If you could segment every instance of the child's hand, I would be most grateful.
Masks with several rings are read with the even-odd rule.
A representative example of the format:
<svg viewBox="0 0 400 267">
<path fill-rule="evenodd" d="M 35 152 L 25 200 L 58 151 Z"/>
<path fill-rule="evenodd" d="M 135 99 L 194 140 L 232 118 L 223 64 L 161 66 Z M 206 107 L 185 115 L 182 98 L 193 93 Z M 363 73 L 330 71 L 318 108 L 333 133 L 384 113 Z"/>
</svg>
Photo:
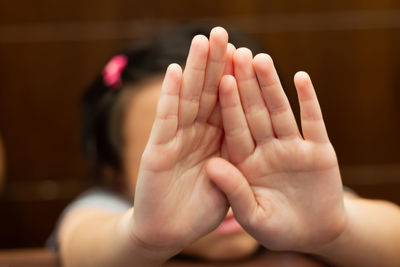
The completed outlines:
<svg viewBox="0 0 400 267">
<path fill-rule="evenodd" d="M 230 57 L 227 57 L 227 46 L 228 36 L 225 30 L 221 28 L 214 28 L 211 32 L 209 42 L 205 36 L 194 36 L 183 75 L 180 67 L 175 64 L 170 65 L 165 75 L 160 98 L 157 109 L 157 114 L 148 143 L 142 157 L 134 201 L 133 232 L 134 238 L 150 249 L 170 250 L 176 253 L 194 241 L 216 228 L 224 218 L 228 208 L 228 203 L 224 195 L 208 178 L 205 171 L 205 163 L 210 157 L 219 156 L 223 133 L 219 105 L 217 105 L 218 85 L 222 76 L 227 58 L 232 61 L 233 46 L 230 46 Z"/>
<path fill-rule="evenodd" d="M 253 60 L 250 50 L 242 48 L 237 50 L 234 55 L 234 68 L 235 78 L 231 76 L 223 76 L 220 86 L 220 99 L 223 123 L 230 162 L 220 158 L 211 159 L 207 166 L 207 171 L 210 177 L 226 195 L 233 209 L 236 218 L 246 230 L 262 244 L 271 250 L 284 250 L 311 251 L 328 243 L 337 237 L 344 229 L 347 221 L 343 203 L 342 185 L 335 152 L 328 138 L 317 98 L 310 79 L 306 73 L 297 73 L 294 79 L 301 108 L 301 118 L 303 138 L 300 134 L 293 114 L 270 57 L 264 54 L 257 55 Z"/>
</svg>

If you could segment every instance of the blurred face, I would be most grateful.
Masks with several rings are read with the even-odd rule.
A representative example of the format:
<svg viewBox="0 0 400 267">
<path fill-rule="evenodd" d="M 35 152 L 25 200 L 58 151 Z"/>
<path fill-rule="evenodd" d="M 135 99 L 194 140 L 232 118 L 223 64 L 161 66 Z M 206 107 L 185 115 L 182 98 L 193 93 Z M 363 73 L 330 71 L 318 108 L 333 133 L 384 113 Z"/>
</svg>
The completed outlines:
<svg viewBox="0 0 400 267">
<path fill-rule="evenodd" d="M 141 156 L 145 148 L 152 126 L 156 113 L 156 108 L 160 92 L 162 81 L 160 76 L 156 78 L 149 80 L 140 85 L 136 90 L 130 90 L 132 93 L 126 102 L 125 115 L 122 131 L 124 143 L 123 160 L 124 176 L 126 180 L 128 191 L 126 194 L 131 197 L 134 192 L 140 163 Z M 227 216 L 219 228 L 194 243 L 188 247 L 182 252 L 183 254 L 213 260 L 224 260 L 242 258 L 253 254 L 258 248 L 258 243 L 240 227 L 234 218 L 230 209 Z"/>
</svg>

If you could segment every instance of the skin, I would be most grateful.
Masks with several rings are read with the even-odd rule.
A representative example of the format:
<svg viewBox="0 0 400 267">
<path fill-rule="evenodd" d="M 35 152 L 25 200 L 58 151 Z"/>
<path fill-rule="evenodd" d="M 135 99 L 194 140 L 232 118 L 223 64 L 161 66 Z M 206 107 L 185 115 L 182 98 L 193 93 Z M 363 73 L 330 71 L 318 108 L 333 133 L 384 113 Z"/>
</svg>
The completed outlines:
<svg viewBox="0 0 400 267">
<path fill-rule="evenodd" d="M 226 215 L 228 208 L 228 204 L 224 195 L 207 177 L 204 166 L 209 157 L 220 155 L 223 133 L 217 106 L 217 91 L 220 78 L 225 68 L 227 49 L 227 34 L 221 31 L 219 36 L 211 34 L 210 42 L 202 36 L 197 36 L 193 39 L 192 48 L 197 53 L 189 53 L 187 64 L 183 75 L 178 65 L 171 65 L 167 71 L 171 76 L 166 76 L 157 109 L 156 117 L 149 139 L 141 159 L 135 195 L 134 231 L 137 239 L 147 247 L 157 247 L 182 250 L 186 253 L 204 257 L 221 259 L 242 257 L 252 253 L 257 247 L 255 240 L 242 231 L 233 235 L 219 238 L 216 234 L 200 239 L 215 229 Z M 235 255 L 226 248 L 237 248 Z M 127 151 L 136 146 L 127 143 Z M 128 169 L 129 177 L 136 177 L 134 171 L 130 174 Z M 220 244 L 224 239 L 225 246 Z M 207 217 L 207 222 L 201 219 Z M 200 241 L 190 246 L 196 240 Z M 145 193 L 152 191 L 151 195 Z"/>
<path fill-rule="evenodd" d="M 334 149 L 328 138 L 321 111 L 310 77 L 304 72 L 297 73 L 294 78 L 301 110 L 302 133 L 300 133 L 270 56 L 262 53 L 254 57 L 248 49 L 242 48 L 235 51 L 233 58 L 235 68 L 235 76 L 227 75 L 222 78 L 219 91 L 222 117 L 230 162 L 219 157 L 208 161 L 207 172 L 211 179 L 226 195 L 237 219 L 244 228 L 264 246 L 270 249 L 281 251 L 289 250 L 313 254 L 321 257 L 335 265 L 342 266 L 399 266 L 400 260 L 398 249 L 400 242 L 400 216 L 399 207 L 386 201 L 368 200 L 344 194 L 338 165 Z"/>
<path fill-rule="evenodd" d="M 125 170 L 135 190 L 134 207 L 119 215 L 102 210 L 80 208 L 69 212 L 60 228 L 61 259 L 66 266 L 159 266 L 178 253 L 190 250 L 191 244 L 207 254 L 207 247 L 195 241 L 215 237 L 211 233 L 221 223 L 231 206 L 235 217 L 247 232 L 262 245 L 273 250 L 307 252 L 340 266 L 398 266 L 400 262 L 398 250 L 400 243 L 400 213 L 398 207 L 391 203 L 344 196 L 336 156 L 328 138 L 315 92 L 310 79 L 304 71 L 295 75 L 295 82 L 301 109 L 302 135 L 299 131 L 270 57 L 262 53 L 253 58 L 250 51 L 242 48 L 232 52 L 232 57 L 226 55 L 227 34 L 222 28 L 211 31 L 210 42 L 202 35 L 193 39 L 184 73 L 177 64 L 170 65 L 165 74 L 152 128 L 138 168 L 131 164 L 140 154 L 128 140 L 135 132 L 135 125 L 127 123 L 125 128 L 127 149 Z M 136 101 L 145 103 L 146 96 L 153 100 L 151 92 L 136 96 Z M 127 119 L 131 120 L 130 114 L 140 114 L 129 109 Z"/>
<path fill-rule="evenodd" d="M 226 246 L 222 246 L 222 238 L 212 235 L 194 243 L 211 232 L 221 223 L 228 211 L 229 206 L 225 196 L 207 177 L 204 166 L 210 157 L 220 156 L 223 133 L 219 110 L 217 106 L 218 86 L 222 73 L 232 71 L 232 52 L 227 52 L 227 32 L 221 28 L 216 28 L 211 32 L 209 41 L 205 36 L 196 36 L 193 40 L 184 73 L 178 65 L 173 64 L 168 68 L 162 85 L 161 94 L 157 90 L 140 90 L 132 101 L 138 100 L 139 113 L 128 109 L 127 121 L 135 120 L 135 116 L 147 116 L 150 105 L 144 104 L 147 95 L 153 102 L 160 94 L 155 117 L 150 136 L 142 155 L 144 138 L 129 138 L 136 134 L 147 137 L 151 118 L 138 130 L 126 123 L 124 130 L 129 137 L 125 139 L 126 151 L 124 155 L 126 162 L 124 170 L 131 189 L 135 188 L 134 207 L 123 214 L 115 214 L 102 210 L 80 208 L 72 211 L 66 216 L 60 228 L 60 241 L 61 257 L 64 264 L 68 266 L 157 266 L 184 250 L 189 254 L 212 259 L 221 259 L 228 258 L 227 248 L 236 247 L 234 258 L 252 254 L 258 246 L 255 240 L 242 231 L 227 238 Z M 89 256 L 94 246 L 98 252 L 95 259 Z M 215 250 L 207 249 L 201 250 L 212 244 Z"/>
<path fill-rule="evenodd" d="M 171 65 L 167 71 L 160 91 L 159 81 L 155 79 L 143 84 L 143 88 L 131 96 L 131 102 L 126 111 L 123 131 L 124 139 L 124 174 L 127 179 L 129 191 L 135 191 L 135 206 L 122 214 L 116 214 L 100 209 L 82 207 L 70 211 L 65 217 L 60 227 L 59 234 L 61 260 L 65 266 L 158 266 L 180 252 L 209 260 L 223 260 L 240 258 L 252 255 L 259 245 L 254 239 L 242 230 L 228 235 L 221 235 L 213 232 L 228 212 L 228 203 L 226 197 L 208 178 L 205 171 L 206 162 L 211 157 L 224 155 L 222 127 L 221 119 L 217 103 L 218 85 L 222 74 L 233 74 L 232 62 L 234 47 L 227 44 L 227 34 L 222 28 L 216 28 L 211 32 L 210 42 L 203 35 L 194 38 L 184 73 L 176 64 Z M 312 261 L 305 257 L 288 253 L 281 253 L 274 256 L 271 252 L 271 263 L 279 259 L 286 262 L 305 264 Z M 97 252 L 95 257 L 91 257 L 94 248 Z"/>
<path fill-rule="evenodd" d="M 133 177 L 128 180 L 130 192 L 134 192 L 136 187 L 137 173 L 139 169 L 140 161 L 153 124 L 156 113 L 156 107 L 161 92 L 160 90 L 162 82 L 157 76 L 156 78 L 148 81 L 135 90 L 127 106 L 126 113 L 126 117 L 123 132 L 125 142 L 124 147 L 125 147 L 124 154 L 125 177 Z M 259 248 L 259 243 L 242 229 L 239 231 L 231 234 L 223 235 L 213 232 L 203 237 L 191 244 L 182 251 L 183 254 L 210 260 L 224 260 L 242 258 L 251 255 Z"/>
<path fill-rule="evenodd" d="M 246 179 L 230 181 L 214 179 L 227 195 L 238 219 L 248 232 L 255 236 L 262 234 L 268 238 L 260 240 L 263 245 L 274 250 L 308 250 L 326 243 L 336 238 L 343 230 L 347 222 L 343 201 L 343 190 L 335 152 L 329 141 L 315 94 L 312 90 L 308 76 L 304 73 L 298 73 L 295 78 L 295 85 L 298 90 L 304 139 L 300 134 L 288 101 L 277 79 L 277 75 L 273 68 L 271 58 L 265 54 L 259 54 L 254 59 L 249 49 L 239 49 L 235 54 L 235 76 L 225 76 L 221 82 L 220 99 L 228 152 L 232 163 L 223 160 L 215 159 L 209 166 L 210 171 L 239 171 L 234 177 L 242 174 Z M 313 194 L 308 193 L 313 190 Z"/>
</svg>

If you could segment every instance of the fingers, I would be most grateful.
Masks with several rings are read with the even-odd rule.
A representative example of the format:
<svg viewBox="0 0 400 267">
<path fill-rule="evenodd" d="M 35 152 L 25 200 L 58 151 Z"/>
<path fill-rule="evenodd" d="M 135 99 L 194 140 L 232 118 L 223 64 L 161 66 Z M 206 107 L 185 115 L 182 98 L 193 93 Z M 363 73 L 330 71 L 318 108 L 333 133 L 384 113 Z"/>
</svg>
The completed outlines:
<svg viewBox="0 0 400 267">
<path fill-rule="evenodd" d="M 278 138 L 295 137 L 299 136 L 299 133 L 296 121 L 287 98 L 282 87 L 277 73 L 272 60 L 270 56 L 266 54 L 258 54 L 253 61 L 253 65 L 266 103 L 268 108 L 271 119 L 273 130 Z"/>
<path fill-rule="evenodd" d="M 166 142 L 170 140 L 175 136 L 178 126 L 178 121 L 179 99 L 182 77 L 182 70 L 180 66 L 176 64 L 171 64 L 167 69 L 162 86 L 161 93 L 158 103 L 157 108 L 156 118 L 152 129 L 150 138 L 154 143 L 158 144 Z"/>
<path fill-rule="evenodd" d="M 227 51 L 226 58 L 225 66 L 223 74 L 226 75 L 234 75 L 233 57 L 234 53 L 236 50 L 235 46 L 233 44 L 229 43 L 228 43 L 227 47 Z"/>
<path fill-rule="evenodd" d="M 239 48 L 234 55 L 234 71 L 238 86 L 241 100 L 249 127 L 254 138 L 257 143 L 261 143 L 268 139 L 274 137 L 269 114 L 263 98 L 261 94 L 257 78 L 252 65 L 253 59 L 251 51 L 246 48 Z"/>
<path fill-rule="evenodd" d="M 219 104 L 217 103 L 208 121 L 209 124 L 219 128 L 222 124 L 221 109 Z"/>
<path fill-rule="evenodd" d="M 193 38 L 185 68 L 183 75 L 182 88 L 180 93 L 179 114 L 179 126 L 184 127 L 193 123 L 198 114 L 200 98 L 202 91 L 207 63 L 207 60 L 209 48 L 209 43 L 207 38 L 202 35 L 198 35 Z"/>
<path fill-rule="evenodd" d="M 229 43 L 227 47 L 227 53 L 225 63 L 224 75 L 227 74 L 233 75 L 233 54 L 236 49 L 233 45 Z M 217 102 L 215 106 L 213 111 L 208 120 L 208 123 L 216 127 L 220 127 L 222 124 L 221 112 L 219 103 Z"/>
<path fill-rule="evenodd" d="M 226 142 L 226 138 L 224 136 L 221 147 L 221 152 L 220 157 L 224 159 L 229 160 L 229 156 L 228 154 Z"/>
<path fill-rule="evenodd" d="M 257 207 L 257 203 L 252 190 L 246 179 L 238 169 L 225 159 L 219 158 L 212 158 L 207 162 L 206 169 L 207 174 L 210 178 L 226 196 L 232 208 L 236 218 L 240 222 L 245 222 L 252 218 Z"/>
<path fill-rule="evenodd" d="M 250 131 L 248 127 L 245 115 L 241 105 L 240 99 L 236 82 L 234 77 L 230 75 L 224 75 L 221 81 L 219 89 L 220 102 L 223 125 L 225 133 L 225 137 L 227 145 L 227 149 L 230 160 L 235 164 L 241 162 L 253 152 L 255 147 Z"/>
<path fill-rule="evenodd" d="M 196 120 L 202 122 L 206 122 L 209 118 L 216 104 L 217 100 L 218 90 L 218 86 L 224 70 L 226 60 L 228 39 L 228 34 L 224 28 L 220 27 L 215 27 L 210 31 L 209 50 L 207 64 L 205 75 L 204 86 L 201 96 L 200 100 L 200 104 L 198 114 Z"/>
<path fill-rule="evenodd" d="M 316 142 L 329 142 L 329 140 L 326 129 L 323 119 L 322 114 L 318 100 L 313 86 L 310 78 L 308 74 L 304 72 L 299 72 L 295 74 L 294 80 L 300 105 L 302 130 L 304 139 Z"/>
</svg>

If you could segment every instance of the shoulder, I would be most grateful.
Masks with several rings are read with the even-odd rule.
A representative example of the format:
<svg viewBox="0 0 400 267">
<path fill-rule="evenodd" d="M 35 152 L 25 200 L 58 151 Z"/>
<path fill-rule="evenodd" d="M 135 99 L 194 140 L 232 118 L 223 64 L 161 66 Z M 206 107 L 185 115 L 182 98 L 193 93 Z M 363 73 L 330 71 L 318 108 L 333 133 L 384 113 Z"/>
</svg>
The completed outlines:
<svg viewBox="0 0 400 267">
<path fill-rule="evenodd" d="M 61 214 L 57 222 L 51 235 L 47 241 L 46 246 L 56 250 L 58 249 L 59 237 L 58 239 L 60 229 L 70 217 L 76 217 L 75 215 L 79 214 L 79 211 L 98 211 L 115 213 L 119 213 L 123 212 L 132 207 L 132 202 L 117 193 L 102 187 L 97 187 L 89 189 L 80 195 L 65 208 Z"/>
<path fill-rule="evenodd" d="M 98 208 L 104 210 L 115 212 L 122 212 L 131 207 L 132 203 L 127 199 L 120 195 L 105 188 L 100 187 L 96 187 L 88 190 L 83 193 L 79 196 L 64 209 L 63 215 L 73 209 L 80 207 L 94 208 Z"/>
</svg>

